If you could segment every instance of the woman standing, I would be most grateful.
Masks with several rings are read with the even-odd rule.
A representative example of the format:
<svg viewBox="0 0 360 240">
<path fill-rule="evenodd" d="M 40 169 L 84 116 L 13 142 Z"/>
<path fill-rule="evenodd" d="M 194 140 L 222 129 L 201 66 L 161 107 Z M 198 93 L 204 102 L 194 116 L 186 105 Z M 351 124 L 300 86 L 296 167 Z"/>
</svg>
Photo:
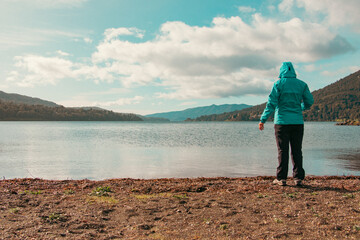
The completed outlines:
<svg viewBox="0 0 360 240">
<path fill-rule="evenodd" d="M 303 111 L 310 108 L 314 101 L 312 96 L 306 83 L 296 78 L 296 74 L 291 62 L 284 62 L 281 67 L 280 70 L 279 80 L 274 83 L 271 93 L 270 93 L 266 107 L 260 119 L 259 130 L 264 130 L 264 124 L 271 114 L 275 111 L 274 122 L 275 134 L 278 150 L 278 160 L 279 164 L 277 168 L 276 178 L 273 183 L 285 186 L 288 173 L 289 157 L 289 145 L 290 143 L 293 168 L 293 175 L 296 186 L 301 186 L 306 173 L 303 168 L 302 143 L 304 131 L 304 124 L 302 112 Z"/>
</svg>

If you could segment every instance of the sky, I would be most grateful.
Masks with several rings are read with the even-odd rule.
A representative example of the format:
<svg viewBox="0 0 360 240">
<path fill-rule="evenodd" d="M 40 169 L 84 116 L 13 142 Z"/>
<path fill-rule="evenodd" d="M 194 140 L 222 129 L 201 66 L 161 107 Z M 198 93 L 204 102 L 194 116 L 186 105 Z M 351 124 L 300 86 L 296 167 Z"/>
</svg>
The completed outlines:
<svg viewBox="0 0 360 240">
<path fill-rule="evenodd" d="M 307 82 L 311 91 L 322 88 L 360 69 L 360 29 L 359 0 L 263 0 L 54 0 L 0 0 L 0 90 L 10 93 L 16 93 L 52 101 L 67 107 L 96 106 L 118 112 L 143 114 L 173 111 L 215 104 L 244 104 L 255 105 L 265 102 L 273 84 L 278 78 L 278 74 L 282 61 L 292 61 L 299 79 Z"/>
</svg>

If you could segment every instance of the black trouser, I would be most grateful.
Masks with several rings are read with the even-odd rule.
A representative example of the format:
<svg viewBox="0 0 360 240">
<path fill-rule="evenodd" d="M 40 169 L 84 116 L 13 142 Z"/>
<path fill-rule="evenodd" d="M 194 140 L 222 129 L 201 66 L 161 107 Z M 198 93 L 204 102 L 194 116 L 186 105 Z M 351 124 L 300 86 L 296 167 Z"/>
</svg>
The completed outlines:
<svg viewBox="0 0 360 240">
<path fill-rule="evenodd" d="M 303 180 L 305 176 L 305 172 L 303 168 L 302 143 L 304 131 L 304 124 L 294 125 L 279 125 L 275 124 L 274 129 L 275 127 L 275 133 L 278 150 L 278 159 L 279 165 L 277 169 L 277 179 L 280 180 L 287 179 L 288 172 L 289 158 L 289 142 L 291 147 L 291 152 L 293 167 L 293 177 L 297 179 Z"/>
</svg>

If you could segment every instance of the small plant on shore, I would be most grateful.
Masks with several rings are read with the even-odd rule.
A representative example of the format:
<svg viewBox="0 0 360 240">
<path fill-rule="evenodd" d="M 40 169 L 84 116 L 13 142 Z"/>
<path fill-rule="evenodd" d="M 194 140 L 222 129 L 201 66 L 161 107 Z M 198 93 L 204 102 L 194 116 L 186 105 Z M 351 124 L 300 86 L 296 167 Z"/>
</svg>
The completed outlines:
<svg viewBox="0 0 360 240">
<path fill-rule="evenodd" d="M 115 197 L 107 196 L 91 196 L 86 199 L 86 202 L 91 204 L 96 203 L 114 204 L 116 204 L 120 201 L 114 198 Z"/>
<path fill-rule="evenodd" d="M 159 198 L 165 198 L 173 196 L 169 193 L 159 193 L 157 194 L 141 194 L 135 195 L 133 196 L 139 200 L 144 201 L 148 199 Z"/>
<path fill-rule="evenodd" d="M 13 208 L 9 209 L 9 212 L 13 213 L 17 213 L 21 210 L 17 207 L 15 208 Z"/>
<path fill-rule="evenodd" d="M 313 216 L 316 217 L 320 217 L 320 216 L 314 208 L 315 207 L 311 207 L 312 213 L 313 211 Z"/>
<path fill-rule="evenodd" d="M 284 193 L 284 196 L 287 198 L 296 198 L 297 193 L 296 192 L 294 193 Z"/>
<path fill-rule="evenodd" d="M 22 195 L 30 194 L 34 195 L 38 195 L 42 194 L 42 191 L 38 190 L 39 191 L 31 191 L 25 190 L 25 191 L 18 193 Z"/>
<path fill-rule="evenodd" d="M 354 225 L 353 228 L 354 230 L 359 231 L 360 231 L 360 226 L 358 225 Z"/>
<path fill-rule="evenodd" d="M 67 220 L 66 216 L 62 215 L 64 214 L 58 213 L 52 213 L 48 216 L 43 216 L 42 218 L 46 221 L 51 223 L 58 222 L 58 221 L 65 222 Z"/>
<path fill-rule="evenodd" d="M 109 196 L 109 193 L 112 192 L 111 188 L 107 186 L 105 187 L 100 186 L 102 187 L 96 187 L 98 188 L 94 189 L 90 195 L 95 196 Z"/>
<path fill-rule="evenodd" d="M 186 199 L 188 199 L 188 196 L 185 194 L 181 194 L 177 195 L 173 195 L 173 197 L 179 200 Z"/>
<path fill-rule="evenodd" d="M 355 195 L 354 194 L 346 193 L 348 194 L 344 194 L 343 197 L 346 198 L 355 198 Z"/>
<path fill-rule="evenodd" d="M 265 198 L 269 196 L 262 194 L 260 193 L 255 195 L 257 196 L 255 197 L 260 198 Z"/>
<path fill-rule="evenodd" d="M 206 225 L 210 225 L 211 223 L 211 218 L 206 219 L 208 218 L 206 218 L 203 220 Z"/>
<path fill-rule="evenodd" d="M 225 230 L 229 228 L 229 225 L 227 224 L 222 224 L 219 226 L 220 230 Z"/>
<path fill-rule="evenodd" d="M 277 223 L 283 223 L 283 221 L 282 220 L 278 218 L 274 218 L 274 221 Z"/>
<path fill-rule="evenodd" d="M 64 194 L 69 195 L 76 193 L 75 192 L 75 191 L 71 189 L 68 189 L 64 191 Z"/>
</svg>

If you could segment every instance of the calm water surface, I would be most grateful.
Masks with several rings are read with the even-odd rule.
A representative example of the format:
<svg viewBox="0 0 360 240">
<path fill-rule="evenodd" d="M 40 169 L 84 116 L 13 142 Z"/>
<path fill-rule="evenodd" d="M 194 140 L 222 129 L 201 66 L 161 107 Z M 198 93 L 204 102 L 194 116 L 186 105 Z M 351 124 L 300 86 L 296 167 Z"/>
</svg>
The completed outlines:
<svg viewBox="0 0 360 240">
<path fill-rule="evenodd" d="M 7 179 L 12 178 L 35 177 L 49 179 L 92 179 L 123 178 L 206 177 L 220 176 L 233 177 L 268 175 L 274 175 L 277 163 L 277 154 L 273 124 L 267 123 L 263 132 L 258 131 L 257 122 L 212 122 L 190 123 L 155 123 L 133 122 L 0 122 L 0 176 Z M 360 175 L 360 127 L 354 126 L 336 126 L 332 123 L 319 123 L 311 122 L 305 124 L 305 133 L 303 146 L 304 164 L 305 171 L 309 175 Z"/>
</svg>

